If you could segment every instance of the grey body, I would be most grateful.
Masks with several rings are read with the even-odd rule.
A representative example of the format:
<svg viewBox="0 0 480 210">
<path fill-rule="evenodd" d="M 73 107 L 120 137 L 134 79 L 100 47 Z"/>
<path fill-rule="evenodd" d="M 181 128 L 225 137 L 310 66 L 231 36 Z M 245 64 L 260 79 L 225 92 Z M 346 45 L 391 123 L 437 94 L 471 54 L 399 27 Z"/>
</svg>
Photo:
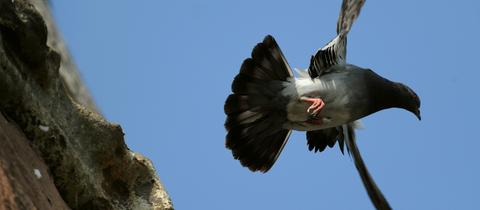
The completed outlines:
<svg viewBox="0 0 480 210">
<path fill-rule="evenodd" d="M 284 124 L 285 128 L 303 131 L 309 131 L 323 129 L 338 126 L 355 121 L 368 114 L 367 109 L 369 96 L 365 78 L 371 78 L 364 76 L 368 74 L 375 75 L 371 70 L 363 69 L 352 65 L 344 64 L 339 64 L 331 68 L 328 73 L 320 77 L 312 79 L 310 78 L 297 78 L 291 83 L 291 87 L 286 88 L 284 94 L 291 99 L 287 106 L 287 117 L 288 121 Z M 326 104 L 317 117 L 321 120 L 321 124 L 311 124 L 307 122 L 312 116 L 305 110 L 311 105 L 300 100 L 301 97 L 317 98 L 321 98 Z"/>
</svg>

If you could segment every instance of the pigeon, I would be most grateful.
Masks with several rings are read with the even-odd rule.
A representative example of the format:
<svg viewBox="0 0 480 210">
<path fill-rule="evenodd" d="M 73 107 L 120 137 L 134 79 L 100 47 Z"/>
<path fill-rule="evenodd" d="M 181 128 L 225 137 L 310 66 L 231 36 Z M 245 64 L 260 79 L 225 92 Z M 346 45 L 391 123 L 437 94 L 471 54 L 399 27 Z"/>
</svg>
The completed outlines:
<svg viewBox="0 0 480 210">
<path fill-rule="evenodd" d="M 385 109 L 398 108 L 411 112 L 420 120 L 420 100 L 417 94 L 406 85 L 386 79 L 370 69 L 346 63 L 346 51 L 347 35 L 353 23 L 358 16 L 365 0 L 343 0 L 337 24 L 337 36 L 316 52 L 311 58 L 308 70 L 299 70 L 299 77 L 294 77 L 292 70 L 273 36 L 268 35 L 254 47 L 250 57 L 244 60 L 238 73 L 232 83 L 232 92 L 226 99 L 224 111 L 227 116 L 225 126 L 227 131 L 226 140 L 226 147 L 231 150 L 234 158 L 239 160 L 241 164 L 253 171 L 266 172 L 270 170 L 278 158 L 288 140 L 292 130 L 305 131 L 309 151 L 324 151 L 327 146 L 332 147 L 338 142 L 340 150 L 344 153 L 345 144 L 348 152 L 353 158 L 356 167 L 372 202 L 377 209 L 392 209 L 372 178 L 363 161 L 356 143 L 355 129 L 359 123 L 359 119 Z"/>
</svg>

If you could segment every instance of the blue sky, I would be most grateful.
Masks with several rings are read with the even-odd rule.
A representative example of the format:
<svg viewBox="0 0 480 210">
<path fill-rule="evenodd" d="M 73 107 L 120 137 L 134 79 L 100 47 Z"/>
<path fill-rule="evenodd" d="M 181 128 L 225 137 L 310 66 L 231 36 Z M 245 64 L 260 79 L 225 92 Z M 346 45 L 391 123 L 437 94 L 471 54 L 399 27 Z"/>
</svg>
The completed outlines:
<svg viewBox="0 0 480 210">
<path fill-rule="evenodd" d="M 295 131 L 273 169 L 266 174 L 253 173 L 241 166 L 224 146 L 225 135 L 223 105 L 233 78 L 237 74 L 243 59 L 247 58 L 255 44 L 268 34 L 274 35 L 291 66 L 306 68 L 313 52 L 335 36 L 335 28 L 341 1 L 300 0 L 296 1 L 130 1 L 96 0 L 68 1 L 52 0 L 54 16 L 85 81 L 102 112 L 108 120 L 121 124 L 129 147 L 152 160 L 177 209 L 345 209 L 373 209 L 351 159 L 341 154 L 337 146 L 320 154 L 308 152 L 304 133 Z M 384 77 L 407 84 L 417 92 L 422 101 L 422 121 L 418 122 L 412 114 L 398 109 L 385 110 L 363 119 L 364 129 L 357 132 L 359 146 L 367 166 L 394 209 L 480 209 L 480 172 L 479 155 L 480 139 L 477 135 L 480 102 L 478 65 L 480 42 L 480 2 L 472 0 L 450 1 L 377 1 L 369 0 L 365 5 L 359 18 L 349 34 L 348 62 L 372 69 Z"/>
</svg>

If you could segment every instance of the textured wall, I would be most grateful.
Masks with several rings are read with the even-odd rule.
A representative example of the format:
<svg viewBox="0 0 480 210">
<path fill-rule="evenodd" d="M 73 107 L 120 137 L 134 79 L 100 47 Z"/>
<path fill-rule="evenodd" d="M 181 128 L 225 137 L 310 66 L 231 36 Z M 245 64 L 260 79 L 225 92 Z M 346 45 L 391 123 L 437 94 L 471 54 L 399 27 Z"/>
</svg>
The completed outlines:
<svg viewBox="0 0 480 210">
<path fill-rule="evenodd" d="M 172 209 L 172 204 L 149 160 L 129 150 L 124 141 L 124 135 L 120 125 L 109 123 L 99 114 L 81 81 L 63 43 L 56 32 L 49 35 L 49 30 L 55 30 L 44 1 L 33 1 L 34 5 L 25 0 L 0 0 L 0 111 L 13 125 L 17 125 L 29 141 L 13 151 L 34 151 L 29 157 L 41 157 L 48 168 L 39 171 L 46 180 L 52 178 L 58 192 L 52 191 L 52 196 L 60 194 L 67 205 L 73 209 Z M 10 161 L 1 159 L 0 181 L 8 179 L 13 169 L 5 163 Z M 26 200 L 35 198 L 26 195 L 12 201 L 19 205 Z M 60 209 L 64 202 L 56 196 L 54 204 L 58 206 L 50 209 Z M 26 158 L 17 158 L 18 164 L 26 164 L 31 161 Z M 72 72 L 76 75 L 72 85 L 67 77 Z M 7 196 L 3 197 L 1 189 L 0 199 L 12 200 Z M 44 209 L 43 207 L 34 203 L 35 208 Z M 6 131 L 0 130 L 0 135 L 5 135 Z M 27 179 L 26 183 L 39 180 Z M 7 142 L 15 138 L 5 138 Z M 11 186 L 19 184 L 12 181 Z M 18 205 L 16 209 L 24 209 Z"/>
</svg>

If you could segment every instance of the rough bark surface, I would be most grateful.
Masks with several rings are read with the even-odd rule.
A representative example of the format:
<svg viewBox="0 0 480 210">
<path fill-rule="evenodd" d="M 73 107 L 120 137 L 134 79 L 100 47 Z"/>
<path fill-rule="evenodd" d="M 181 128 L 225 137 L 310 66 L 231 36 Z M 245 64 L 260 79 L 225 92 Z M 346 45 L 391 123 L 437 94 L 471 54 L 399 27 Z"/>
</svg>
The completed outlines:
<svg viewBox="0 0 480 210">
<path fill-rule="evenodd" d="M 74 66 L 65 50 L 58 35 L 48 35 L 48 30 L 55 30 L 51 21 L 44 1 L 32 0 L 33 6 L 28 0 L 0 0 L 0 111 L 11 123 L 0 124 L 1 147 L 0 151 L 0 202 L 9 203 L 4 209 L 25 209 L 23 205 L 27 205 L 26 209 L 66 209 L 65 203 L 72 209 L 173 209 L 172 204 L 149 160 L 129 150 L 124 142 L 122 129 L 119 125 L 110 123 L 97 113 L 96 109 L 81 81 L 75 69 L 67 69 Z M 67 72 L 72 71 L 77 77 L 76 82 L 85 89 L 78 91 L 79 86 L 69 84 L 62 71 Z M 42 186 L 51 190 L 42 191 L 42 187 L 34 188 L 39 179 L 31 176 L 41 173 Z M 32 192 L 26 193 L 16 186 L 32 186 Z M 10 157 L 5 155 L 19 151 L 26 155 Z M 24 144 L 10 142 L 23 138 Z M 40 167 L 42 161 L 47 165 L 48 169 Z M 51 184 L 52 179 L 58 192 L 56 192 Z M 22 133 L 14 130 L 16 124 Z M 15 173 L 15 170 L 22 170 L 26 173 Z M 52 49 L 47 43 L 57 46 Z M 30 172 L 35 166 L 38 171 Z M 22 185 L 21 179 L 28 185 Z M 46 26 L 45 19 L 50 22 Z"/>
</svg>

